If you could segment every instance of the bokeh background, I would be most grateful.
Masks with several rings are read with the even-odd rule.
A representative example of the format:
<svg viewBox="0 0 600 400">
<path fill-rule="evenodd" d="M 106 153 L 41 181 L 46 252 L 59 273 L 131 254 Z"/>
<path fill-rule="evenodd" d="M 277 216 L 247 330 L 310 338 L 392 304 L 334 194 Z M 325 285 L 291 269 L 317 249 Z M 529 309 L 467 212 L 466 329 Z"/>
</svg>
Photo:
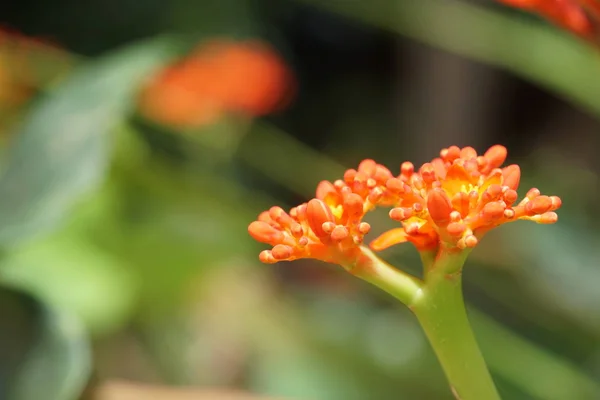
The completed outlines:
<svg viewBox="0 0 600 400">
<path fill-rule="evenodd" d="M 269 265 L 257 262 L 262 246 L 249 238 L 246 226 L 271 205 L 290 207 L 311 198 L 320 179 L 334 179 L 366 158 L 373 158 L 397 172 L 402 161 L 425 162 L 449 145 L 472 146 L 481 151 L 498 142 L 509 148 L 509 161 L 522 165 L 524 190 L 533 186 L 563 199 L 559 223 L 550 227 L 516 222 L 489 234 L 469 258 L 464 276 L 471 323 L 504 399 L 587 400 L 600 399 L 600 237 L 599 220 L 600 55 L 590 46 L 536 18 L 489 1 L 433 0 L 226 0 L 120 1 L 24 0 L 0 3 L 0 108 L 1 163 L 0 202 L 0 399 L 33 400 L 184 398 L 201 392 L 164 392 L 167 388 L 228 389 L 276 398 L 326 400 L 381 399 L 451 399 L 443 374 L 414 317 L 392 298 L 332 266 L 309 261 Z M 175 64 L 217 40 L 237 50 L 240 43 L 256 43 L 271 56 L 221 58 L 208 69 L 205 62 L 181 79 Z M 417 252 L 407 244 L 382 253 L 387 260 L 419 275 Z M 391 226 L 384 211 L 369 218 L 377 233 Z M 196 98 L 168 90 L 192 82 L 198 77 Z M 165 122 L 155 110 L 185 114 L 181 124 Z M 229 105 L 252 97 L 260 108 Z M 208 398 L 232 398 L 206 391 Z M 158 102 L 155 108 L 144 108 L 144 101 Z"/>
</svg>

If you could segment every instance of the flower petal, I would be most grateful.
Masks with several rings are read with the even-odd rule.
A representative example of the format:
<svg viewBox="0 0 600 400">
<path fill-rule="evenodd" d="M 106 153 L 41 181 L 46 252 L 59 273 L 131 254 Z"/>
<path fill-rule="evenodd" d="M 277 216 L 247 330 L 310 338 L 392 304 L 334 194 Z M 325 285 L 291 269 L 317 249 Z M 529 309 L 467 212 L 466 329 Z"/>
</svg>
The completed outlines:
<svg viewBox="0 0 600 400">
<path fill-rule="evenodd" d="M 385 232 L 378 237 L 370 243 L 370 247 L 375 251 L 380 251 L 397 244 L 402 243 L 407 241 L 407 237 L 406 233 L 403 228 L 396 228 Z"/>
</svg>

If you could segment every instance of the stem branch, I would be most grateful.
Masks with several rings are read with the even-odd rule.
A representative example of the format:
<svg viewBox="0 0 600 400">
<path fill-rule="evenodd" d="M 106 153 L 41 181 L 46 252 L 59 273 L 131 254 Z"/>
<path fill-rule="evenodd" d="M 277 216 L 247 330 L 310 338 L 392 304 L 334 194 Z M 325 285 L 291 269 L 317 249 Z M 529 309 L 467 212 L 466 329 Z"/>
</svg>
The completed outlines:
<svg viewBox="0 0 600 400">
<path fill-rule="evenodd" d="M 423 282 L 419 279 L 402 271 L 395 268 L 378 257 L 370 250 L 365 247 L 361 247 L 361 255 L 356 262 L 352 265 L 345 267 L 350 273 L 378 287 L 396 298 L 409 307 L 421 295 Z"/>
</svg>

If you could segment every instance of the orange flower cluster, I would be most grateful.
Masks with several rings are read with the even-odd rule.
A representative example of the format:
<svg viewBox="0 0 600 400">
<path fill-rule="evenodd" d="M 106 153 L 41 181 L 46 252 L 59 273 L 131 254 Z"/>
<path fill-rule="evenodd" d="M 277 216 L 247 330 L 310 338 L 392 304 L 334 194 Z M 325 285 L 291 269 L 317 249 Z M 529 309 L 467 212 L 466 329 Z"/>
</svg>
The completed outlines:
<svg viewBox="0 0 600 400">
<path fill-rule="evenodd" d="M 395 176 L 385 167 L 371 160 L 362 161 L 357 170 L 349 169 L 342 179 L 334 182 L 323 181 L 318 186 L 315 199 L 292 209 L 289 214 L 277 206 L 260 215 L 257 221 L 250 224 L 249 233 L 255 240 L 272 245 L 272 250 L 262 251 L 260 260 L 267 263 L 302 258 L 313 258 L 328 262 L 343 264 L 356 259 L 365 235 L 370 231 L 370 225 L 362 220 L 365 214 L 379 206 L 391 207 L 390 218 L 401 223 L 401 227 L 385 232 L 371 243 L 371 248 L 377 251 L 402 242 L 411 242 L 420 251 L 435 251 L 441 248 L 451 252 L 474 247 L 485 233 L 496 226 L 520 219 L 545 224 L 555 223 L 558 218 L 555 212 L 561 205 L 561 200 L 556 196 L 541 195 L 539 189 L 530 189 L 522 200 L 518 201 L 517 189 L 520 181 L 520 168 L 515 164 L 500 169 L 507 156 L 506 148 L 496 144 L 481 156 L 471 147 L 460 148 L 453 146 L 441 151 L 440 156 L 416 170 L 411 162 L 402 163 L 400 175 Z"/>
<path fill-rule="evenodd" d="M 142 113 L 152 120 L 168 125 L 182 127 L 197 127 L 213 123 L 226 113 L 231 112 L 255 116 L 265 115 L 281 107 L 289 97 L 292 80 L 291 75 L 284 63 L 272 49 L 264 44 L 256 42 L 236 42 L 224 40 L 216 40 L 199 45 L 187 58 L 167 67 L 151 79 L 141 93 L 139 106 Z"/>
<path fill-rule="evenodd" d="M 593 41 L 598 39 L 600 19 L 600 1 L 596 0 L 499 0 L 507 5 L 523 9 L 538 14 L 559 26 L 572 32 L 582 37 Z"/>
</svg>

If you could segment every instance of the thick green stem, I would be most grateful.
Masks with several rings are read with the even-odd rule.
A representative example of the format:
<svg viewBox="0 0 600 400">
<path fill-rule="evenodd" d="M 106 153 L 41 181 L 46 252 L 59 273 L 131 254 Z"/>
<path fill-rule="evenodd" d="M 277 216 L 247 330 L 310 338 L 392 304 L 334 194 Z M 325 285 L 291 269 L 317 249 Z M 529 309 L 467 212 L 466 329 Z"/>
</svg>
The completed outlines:
<svg viewBox="0 0 600 400">
<path fill-rule="evenodd" d="M 354 264 L 346 266 L 347 270 L 356 276 L 371 283 L 389 293 L 408 306 L 416 315 L 443 368 L 455 397 L 462 400 L 500 400 L 499 396 L 471 329 L 467 316 L 462 293 L 462 282 L 461 277 L 462 267 L 469 250 L 453 253 L 442 250 L 436 257 L 434 253 L 421 253 L 425 274 L 425 282 L 409 275 L 384 262 L 367 249 L 363 247 L 361 256 Z"/>
<path fill-rule="evenodd" d="M 461 267 L 467 254 L 459 255 L 444 255 L 435 261 L 426 275 L 426 281 L 421 294 L 411 306 L 425 332 L 434 351 L 447 377 L 454 395 L 457 399 L 466 400 L 496 400 L 500 399 L 486 364 L 482 356 L 467 317 L 462 291 Z"/>
</svg>

